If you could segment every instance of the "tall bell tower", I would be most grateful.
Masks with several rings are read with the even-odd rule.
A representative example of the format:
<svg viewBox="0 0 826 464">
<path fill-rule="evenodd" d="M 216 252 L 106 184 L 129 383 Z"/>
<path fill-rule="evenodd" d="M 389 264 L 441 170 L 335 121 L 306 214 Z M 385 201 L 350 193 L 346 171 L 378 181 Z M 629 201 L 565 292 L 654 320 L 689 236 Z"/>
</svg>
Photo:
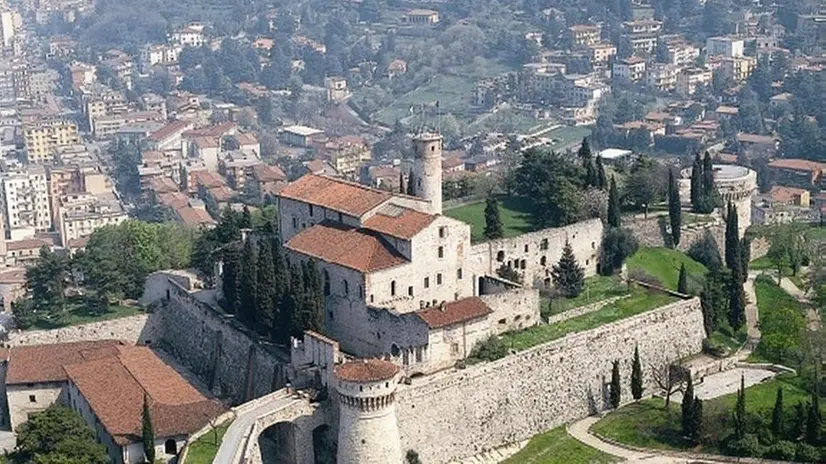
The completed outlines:
<svg viewBox="0 0 826 464">
<path fill-rule="evenodd" d="M 443 138 L 440 133 L 424 132 L 413 136 L 415 157 L 414 178 L 414 186 L 413 190 L 416 196 L 430 201 L 430 214 L 442 214 L 442 164 Z"/>
</svg>

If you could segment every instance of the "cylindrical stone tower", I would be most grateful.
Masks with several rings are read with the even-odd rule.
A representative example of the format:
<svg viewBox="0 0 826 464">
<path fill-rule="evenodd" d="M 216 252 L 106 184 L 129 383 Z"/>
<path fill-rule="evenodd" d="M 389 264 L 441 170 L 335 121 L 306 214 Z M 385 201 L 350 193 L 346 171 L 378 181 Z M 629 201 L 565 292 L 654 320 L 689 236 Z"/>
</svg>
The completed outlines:
<svg viewBox="0 0 826 464">
<path fill-rule="evenodd" d="M 336 382 L 340 405 L 337 464 L 401 464 L 402 457 L 399 433 L 395 410 L 395 397 L 399 368 L 390 362 L 376 359 L 351 361 L 335 368 Z"/>
<path fill-rule="evenodd" d="M 442 157 L 443 137 L 437 133 L 425 132 L 414 136 L 415 165 L 414 174 L 414 192 L 416 196 L 431 201 L 430 214 L 442 214 Z"/>
</svg>

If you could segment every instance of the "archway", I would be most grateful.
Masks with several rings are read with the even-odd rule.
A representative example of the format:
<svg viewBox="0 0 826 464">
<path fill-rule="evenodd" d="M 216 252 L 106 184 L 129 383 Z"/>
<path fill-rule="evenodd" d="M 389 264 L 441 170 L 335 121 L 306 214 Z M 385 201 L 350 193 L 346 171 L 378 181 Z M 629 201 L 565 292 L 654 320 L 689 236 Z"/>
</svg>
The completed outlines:
<svg viewBox="0 0 826 464">
<path fill-rule="evenodd" d="M 287 422 L 279 422 L 267 428 L 259 435 L 258 440 L 263 464 L 297 464 L 296 441 L 296 429 L 294 424 Z"/>
<path fill-rule="evenodd" d="M 164 450 L 165 454 L 172 455 L 176 455 L 177 453 L 177 444 L 174 439 L 169 439 L 165 441 L 164 446 Z"/>
<path fill-rule="evenodd" d="M 314 464 L 336 464 L 337 446 L 336 437 L 330 426 L 323 424 L 314 429 L 312 433 L 314 457 Z"/>
</svg>

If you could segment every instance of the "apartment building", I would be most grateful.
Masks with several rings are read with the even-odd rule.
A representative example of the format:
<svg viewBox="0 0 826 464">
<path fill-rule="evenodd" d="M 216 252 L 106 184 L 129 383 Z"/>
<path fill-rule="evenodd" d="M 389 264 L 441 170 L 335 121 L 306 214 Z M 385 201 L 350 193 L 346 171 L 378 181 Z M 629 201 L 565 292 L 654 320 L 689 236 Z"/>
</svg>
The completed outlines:
<svg viewBox="0 0 826 464">
<path fill-rule="evenodd" d="M 672 91 L 676 88 L 677 80 L 677 76 L 679 73 L 679 68 L 675 65 L 659 63 L 655 63 L 646 71 L 646 86 L 660 92 L 668 92 Z"/>
<path fill-rule="evenodd" d="M 171 34 L 171 42 L 185 47 L 199 47 L 203 46 L 205 42 L 204 25 L 199 23 L 189 23 L 191 24 L 178 29 Z"/>
<path fill-rule="evenodd" d="M 64 146 L 80 143 L 80 139 L 77 126 L 74 122 L 59 115 L 41 115 L 23 118 L 23 128 L 24 140 L 28 162 L 34 164 L 51 162 L 55 150 Z"/>
<path fill-rule="evenodd" d="M 600 42 L 601 30 L 601 25 L 574 25 L 569 28 L 569 33 L 571 37 L 572 44 L 575 46 L 587 46 L 594 45 Z"/>
<path fill-rule="evenodd" d="M 370 148 L 361 137 L 340 137 L 325 144 L 324 148 L 330 157 L 331 163 L 338 173 L 344 175 L 352 175 L 359 171 L 362 165 L 372 158 Z"/>
<path fill-rule="evenodd" d="M 96 229 L 109 225 L 116 225 L 128 219 L 128 215 L 120 203 L 111 192 L 95 195 L 87 193 L 74 194 L 66 195 L 60 198 L 60 204 L 57 216 L 56 228 L 59 232 L 62 246 L 68 247 L 71 242 L 81 238 L 89 237 Z"/>
<path fill-rule="evenodd" d="M 724 78 L 736 82 L 741 82 L 746 80 L 751 75 L 757 64 L 756 58 L 743 56 L 744 57 L 736 57 L 732 58 L 728 57 L 722 57 L 719 70 Z"/>
<path fill-rule="evenodd" d="M 651 19 L 636 19 L 638 20 L 627 21 L 622 23 L 622 27 L 625 34 L 656 34 L 662 31 L 663 22 Z"/>
<path fill-rule="evenodd" d="M 697 88 L 711 84 L 712 80 L 712 71 L 702 68 L 693 67 L 684 69 L 678 74 L 676 92 L 683 96 L 691 96 L 696 92 Z"/>
<path fill-rule="evenodd" d="M 629 82 L 640 82 L 645 78 L 646 63 L 644 59 L 637 57 L 631 57 L 629 58 L 622 59 L 615 61 L 613 68 L 613 75 L 614 79 Z"/>
<path fill-rule="evenodd" d="M 646 54 L 650 55 L 655 53 L 658 41 L 658 36 L 655 34 L 636 34 L 632 35 L 627 35 L 622 37 L 625 46 L 625 50 L 632 54 Z"/>
<path fill-rule="evenodd" d="M 613 44 L 607 43 L 599 43 L 589 46 L 590 54 L 590 59 L 593 66 L 598 67 L 607 64 L 611 57 L 616 55 L 618 49 Z"/>
<path fill-rule="evenodd" d="M 739 38 L 729 37 L 711 37 L 706 40 L 706 57 L 717 56 L 723 56 L 732 58 L 744 56 L 744 40 Z"/>
<path fill-rule="evenodd" d="M 220 174 L 227 178 L 231 187 L 236 190 L 241 191 L 245 188 L 248 177 L 252 177 L 253 167 L 263 163 L 256 152 L 248 150 L 233 150 L 225 153 L 219 161 L 219 170 Z"/>
<path fill-rule="evenodd" d="M 0 182 L 2 182 L 2 209 L 5 230 L 9 231 L 11 240 L 17 240 L 32 236 L 37 232 L 44 232 L 50 230 L 52 225 L 51 205 L 49 199 L 49 185 L 45 169 L 40 166 L 31 166 L 27 169 L 0 174 Z"/>
</svg>

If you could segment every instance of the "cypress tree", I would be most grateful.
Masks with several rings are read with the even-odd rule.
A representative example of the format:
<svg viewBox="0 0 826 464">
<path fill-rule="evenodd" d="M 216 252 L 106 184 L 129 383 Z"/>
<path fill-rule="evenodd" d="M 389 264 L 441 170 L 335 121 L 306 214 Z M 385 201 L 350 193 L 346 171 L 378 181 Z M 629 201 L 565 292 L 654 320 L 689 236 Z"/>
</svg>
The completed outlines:
<svg viewBox="0 0 826 464">
<path fill-rule="evenodd" d="M 306 271 L 304 275 L 305 293 L 308 302 L 307 309 L 307 326 L 305 330 L 311 330 L 319 333 L 323 333 L 324 309 L 324 298 L 323 289 L 320 276 L 314 260 L 308 260 L 306 267 Z"/>
<path fill-rule="evenodd" d="M 583 138 L 582 143 L 578 151 L 578 156 L 582 164 L 585 175 L 585 186 L 597 186 L 598 181 L 596 169 L 593 163 L 592 155 L 587 138 Z"/>
<path fill-rule="evenodd" d="M 259 247 L 257 259 L 256 304 L 255 318 L 256 326 L 256 330 L 262 333 L 272 334 L 276 325 L 276 295 L 275 297 L 276 283 L 275 272 L 271 247 L 270 240 L 263 238 L 259 241 Z"/>
<path fill-rule="evenodd" d="M 631 383 L 631 387 L 632 395 L 635 400 L 641 400 L 643 393 L 643 385 L 642 370 L 638 348 L 639 347 L 635 346 L 634 355 L 632 364 Z"/>
<path fill-rule="evenodd" d="M 697 212 L 697 209 L 700 197 L 702 178 L 702 163 L 699 152 L 696 155 L 692 166 L 690 194 L 690 200 L 694 211 Z"/>
<path fill-rule="evenodd" d="M 598 175 L 597 170 L 592 160 L 588 160 L 585 169 L 585 183 L 584 181 L 586 187 L 598 187 Z"/>
<path fill-rule="evenodd" d="M 581 160 L 584 168 L 590 163 L 592 159 L 592 155 L 588 141 L 587 138 L 583 138 L 582 142 L 577 154 L 580 160 Z"/>
<path fill-rule="evenodd" d="M 567 298 L 574 298 L 580 294 L 583 288 L 585 273 L 583 268 L 576 260 L 570 243 L 566 240 L 560 261 L 552 267 L 551 276 L 555 288 L 563 294 Z"/>
<path fill-rule="evenodd" d="M 725 242 L 726 246 L 725 253 L 725 260 L 727 268 L 733 271 L 737 268 L 742 271 L 740 260 L 741 255 L 740 251 L 739 226 L 736 206 L 729 202 L 727 208 L 727 213 L 725 235 Z"/>
<path fill-rule="evenodd" d="M 415 196 L 415 176 L 413 172 L 414 171 L 411 171 L 408 176 L 407 187 L 407 195 L 414 196 Z"/>
<path fill-rule="evenodd" d="M 599 155 L 597 155 L 596 160 L 597 187 L 604 190 L 608 187 L 608 183 L 606 177 L 605 170 L 603 164 L 602 157 Z"/>
<path fill-rule="evenodd" d="M 272 241 L 273 266 L 275 274 L 275 283 L 274 296 L 277 320 L 275 324 L 273 336 L 275 340 L 283 340 L 289 335 L 290 317 L 289 311 L 285 309 L 289 291 L 289 267 L 284 256 L 283 249 L 279 238 L 275 237 Z"/>
<path fill-rule="evenodd" d="M 681 227 L 682 223 L 681 212 L 681 202 L 678 188 L 674 180 L 673 171 L 669 170 L 668 198 L 669 206 L 669 216 L 671 228 L 671 236 L 673 245 L 675 249 L 679 245 L 681 237 Z"/>
<path fill-rule="evenodd" d="M 237 309 L 237 313 L 240 319 L 246 323 L 250 324 L 255 321 L 257 285 L 257 262 L 255 250 L 252 237 L 248 237 L 244 244 L 241 256 L 240 282 L 239 287 L 240 294 L 239 299 L 240 305 Z"/>
<path fill-rule="evenodd" d="M 404 176 L 403 172 L 400 171 L 399 176 L 399 193 L 404 194 L 406 190 L 405 189 Z"/>
<path fill-rule="evenodd" d="M 498 205 L 498 201 L 492 193 L 490 193 L 487 198 L 484 212 L 485 218 L 485 226 L 483 234 L 486 239 L 490 240 L 502 238 L 504 234 L 503 230 L 503 226 Z"/>
<path fill-rule="evenodd" d="M 684 262 L 681 266 L 679 274 L 677 290 L 680 293 L 684 294 L 688 294 L 687 273 Z"/>
<path fill-rule="evenodd" d="M 296 266 L 291 266 L 289 272 L 290 282 L 287 300 L 285 308 L 289 315 L 289 326 L 287 332 L 289 336 L 300 337 L 304 329 L 308 324 L 303 321 L 305 304 L 304 287 L 301 269 Z"/>
<path fill-rule="evenodd" d="M 142 439 L 143 449 L 146 461 L 151 464 L 155 462 L 154 432 L 149 405 L 148 395 L 144 394 L 142 417 Z"/>
<path fill-rule="evenodd" d="M 750 264 L 751 252 L 751 241 L 748 237 L 744 237 L 740 242 L 739 248 L 740 254 L 741 277 L 744 284 L 748 277 L 748 269 Z"/>
<path fill-rule="evenodd" d="M 250 229 L 253 225 L 251 213 L 248 206 L 244 205 L 240 223 L 239 225 L 241 229 L 242 228 Z"/>
<path fill-rule="evenodd" d="M 691 413 L 688 423 L 689 424 L 687 437 L 694 443 L 699 443 L 702 432 L 702 428 L 703 421 L 702 417 L 703 413 L 703 409 L 702 400 L 701 400 L 695 396 L 692 402 Z"/>
<path fill-rule="evenodd" d="M 239 290 L 240 278 L 240 253 L 237 244 L 229 244 L 223 251 L 223 264 L 222 287 L 226 311 L 231 314 L 236 313 L 240 304 L 239 300 L 240 294 Z"/>
<path fill-rule="evenodd" d="M 699 194 L 699 198 L 700 208 L 698 208 L 698 212 L 705 214 L 711 213 L 717 205 L 717 195 L 714 180 L 714 173 L 713 166 L 709 152 L 705 152 L 705 155 L 703 159 L 701 175 L 701 182 Z"/>
<path fill-rule="evenodd" d="M 681 407 L 681 419 L 683 435 L 686 436 L 690 436 L 690 432 L 693 409 L 693 402 L 695 397 L 693 385 L 693 380 L 690 374 L 689 374 L 683 396 Z"/>
<path fill-rule="evenodd" d="M 820 444 L 822 423 L 822 417 L 819 405 L 819 396 L 817 391 L 812 391 L 812 399 L 809 405 L 806 423 L 805 437 L 807 443 L 813 446 L 817 446 Z"/>
<path fill-rule="evenodd" d="M 784 421 L 783 402 L 783 391 L 781 387 L 778 387 L 775 402 L 772 413 L 771 430 L 776 439 L 780 439 L 783 435 L 784 426 L 783 421 Z"/>
<path fill-rule="evenodd" d="M 791 437 L 796 440 L 802 438 L 806 432 L 807 422 L 807 417 L 809 410 L 807 403 L 803 401 L 799 401 L 795 406 L 794 420 L 795 419 Z"/>
<path fill-rule="evenodd" d="M 618 408 L 621 402 L 621 383 L 619 367 L 619 361 L 613 361 L 611 381 L 610 388 L 610 403 L 613 409 Z"/>
<path fill-rule="evenodd" d="M 608 208 L 607 217 L 609 227 L 621 227 L 621 222 L 620 201 L 614 176 L 612 176 L 609 189 Z"/>
<path fill-rule="evenodd" d="M 733 418 L 735 433 L 735 437 L 738 439 L 742 439 L 746 432 L 746 408 L 745 404 L 746 402 L 745 393 L 744 378 L 741 374 L 741 385 L 739 391 L 738 389 L 737 398 Z"/>
<path fill-rule="evenodd" d="M 707 336 L 710 336 L 717 328 L 717 318 L 714 303 L 713 290 L 712 292 L 710 280 L 706 279 L 703 290 L 701 294 L 701 305 L 703 317 L 704 328 Z"/>
<path fill-rule="evenodd" d="M 732 273 L 729 283 L 730 294 L 729 297 L 729 322 L 732 328 L 736 332 L 741 328 L 745 321 L 745 311 L 746 299 L 743 287 L 743 282 L 739 265 Z"/>
</svg>

